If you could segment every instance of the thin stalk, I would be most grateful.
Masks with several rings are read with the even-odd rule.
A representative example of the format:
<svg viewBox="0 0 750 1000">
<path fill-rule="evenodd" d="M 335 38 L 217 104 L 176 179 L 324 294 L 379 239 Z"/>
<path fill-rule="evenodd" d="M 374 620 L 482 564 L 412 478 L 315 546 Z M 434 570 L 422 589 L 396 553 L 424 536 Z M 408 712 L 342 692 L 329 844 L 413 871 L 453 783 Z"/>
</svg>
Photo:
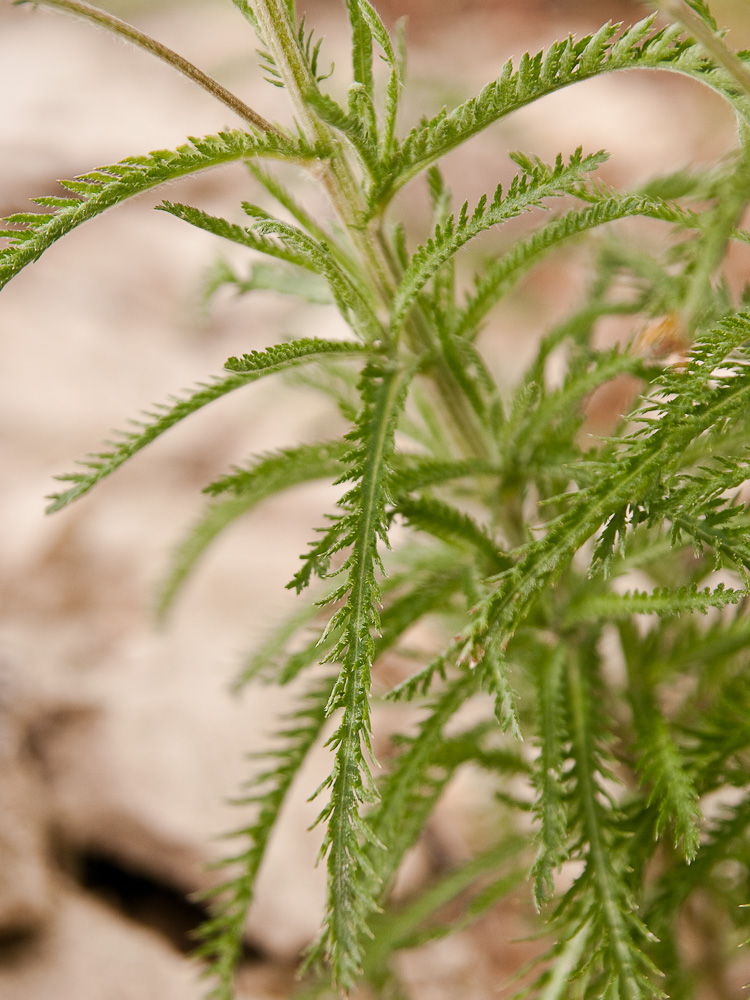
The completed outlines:
<svg viewBox="0 0 750 1000">
<path fill-rule="evenodd" d="M 283 132 L 256 112 L 235 95 L 176 52 L 122 20 L 81 0 L 16 0 L 20 3 L 32 2 L 36 5 L 41 4 L 75 14 L 103 27 L 147 51 L 172 67 L 197 84 L 230 109 L 255 129 L 282 139 L 286 138 Z"/>
<path fill-rule="evenodd" d="M 365 227 L 364 221 L 365 209 L 360 188 L 338 143 L 327 125 L 314 115 L 306 100 L 306 94 L 316 86 L 298 42 L 295 28 L 290 19 L 287 4 L 282 0 L 256 0 L 252 6 L 264 43 L 271 55 L 292 102 L 300 128 L 310 143 L 326 145 L 331 148 L 331 155 L 317 165 L 317 172 L 338 214 L 370 264 L 378 266 L 376 272 L 380 294 L 387 295 L 390 290 L 387 265 L 376 257 L 370 244 L 360 239 Z"/>
<path fill-rule="evenodd" d="M 361 187 L 343 150 L 328 126 L 314 114 L 305 97 L 316 86 L 298 42 L 285 0 L 254 0 L 252 6 L 263 40 L 289 93 L 301 128 L 309 142 L 329 146 L 332 154 L 324 161 L 319 161 L 314 168 L 323 184 L 334 208 L 347 229 L 365 267 L 369 282 L 375 287 L 385 309 L 389 306 L 399 279 L 400 270 L 377 221 L 367 222 L 368 213 Z M 426 323 L 415 311 L 415 316 L 405 330 L 408 345 L 415 354 L 434 353 L 436 359 L 433 380 L 438 397 L 436 409 L 446 415 L 450 435 L 463 455 L 487 457 L 489 453 L 487 439 L 450 368 L 440 357 L 435 339 Z"/>
<path fill-rule="evenodd" d="M 472 408 L 468 405 L 461 385 L 453 372 L 437 349 L 436 340 L 427 320 L 417 305 L 406 325 L 406 335 L 417 352 L 435 352 L 435 363 L 432 379 L 428 384 L 428 391 L 435 397 L 434 401 L 437 413 L 444 412 L 449 416 L 448 425 L 449 433 L 460 453 L 470 457 L 491 458 L 492 454 L 487 437 Z M 387 261 L 390 271 L 397 283 L 401 278 L 401 268 L 378 223 L 374 231 L 383 259 Z"/>
<path fill-rule="evenodd" d="M 584 924 L 578 932 L 567 941 L 559 957 L 552 968 L 549 979 L 539 1000 L 563 1000 L 569 989 L 571 976 L 578 965 L 586 947 L 591 933 L 590 924 Z"/>
<path fill-rule="evenodd" d="M 690 284 L 682 310 L 683 321 L 687 332 L 692 333 L 700 323 L 711 300 L 713 278 L 725 258 L 728 244 L 745 210 L 747 198 L 747 188 L 750 181 L 750 129 L 744 121 L 738 120 L 738 128 L 740 143 L 740 157 L 732 176 L 721 186 L 715 205 L 707 214 L 706 232 L 703 237 L 700 255 L 690 276 Z"/>
<path fill-rule="evenodd" d="M 734 80 L 747 97 L 750 97 L 750 70 L 734 52 L 729 49 L 720 35 L 712 31 L 703 19 L 683 0 L 655 0 L 654 6 L 667 17 L 683 25 L 687 30 Z"/>
</svg>

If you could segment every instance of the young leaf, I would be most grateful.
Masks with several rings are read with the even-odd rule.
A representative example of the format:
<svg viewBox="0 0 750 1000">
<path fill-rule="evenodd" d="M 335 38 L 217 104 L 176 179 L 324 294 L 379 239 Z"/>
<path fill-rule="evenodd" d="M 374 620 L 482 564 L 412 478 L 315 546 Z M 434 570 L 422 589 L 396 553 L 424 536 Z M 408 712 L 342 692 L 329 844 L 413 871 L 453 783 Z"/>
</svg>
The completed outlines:
<svg viewBox="0 0 750 1000">
<path fill-rule="evenodd" d="M 348 512 L 340 518 L 352 551 L 342 567 L 347 582 L 335 592 L 335 599 L 346 598 L 327 628 L 341 630 L 341 637 L 326 659 L 339 661 L 342 669 L 329 703 L 328 712 L 342 710 L 341 720 L 329 743 L 335 750 L 334 769 L 322 787 L 331 788 L 331 798 L 319 817 L 328 824 L 321 851 L 328 854 L 328 899 L 326 927 L 312 955 L 329 957 L 337 983 L 345 990 L 351 989 L 362 969 L 362 943 L 368 917 L 376 906 L 374 895 L 367 887 L 372 877 L 360 840 L 369 833 L 359 814 L 362 803 L 374 800 L 374 789 L 364 751 L 370 752 L 369 687 L 374 651 L 374 634 L 379 624 L 380 589 L 375 574 L 379 567 L 378 540 L 386 541 L 385 505 L 389 497 L 390 460 L 394 447 L 395 426 L 413 372 L 372 366 L 364 370 L 361 383 L 364 405 L 360 421 L 349 437 L 355 445 L 350 456 L 350 472 L 345 477 L 355 482 L 339 503 Z"/>
<path fill-rule="evenodd" d="M 211 383 L 200 384 L 197 390 L 185 398 L 178 398 L 169 405 L 159 407 L 155 413 L 146 413 L 150 421 L 137 423 L 138 431 L 121 432 L 121 441 L 111 442 L 111 450 L 93 454 L 80 464 L 89 471 L 66 474 L 56 477 L 65 482 L 70 482 L 74 485 L 63 492 L 52 495 L 48 511 L 57 511 L 90 490 L 96 483 L 114 471 L 136 453 L 177 423 L 213 401 L 264 376 L 285 370 L 298 364 L 317 360 L 329 354 L 349 354 L 361 351 L 359 345 L 343 341 L 326 341 L 310 339 L 275 346 L 261 352 L 253 352 L 240 358 L 229 358 L 225 367 L 234 374 L 217 378 Z"/>
<path fill-rule="evenodd" d="M 417 498 L 402 497 L 398 499 L 394 510 L 411 526 L 439 538 L 452 545 L 468 546 L 479 554 L 486 560 L 489 567 L 496 572 L 509 566 L 509 558 L 500 549 L 489 533 L 467 514 L 446 502 L 427 497 Z"/>
<path fill-rule="evenodd" d="M 655 199 L 637 195 L 618 196 L 608 192 L 604 198 L 581 209 L 574 209 L 537 230 L 530 236 L 513 244 L 508 253 L 488 264 L 475 281 L 475 287 L 454 324 L 454 333 L 461 336 L 474 335 L 488 312 L 524 273 L 546 253 L 571 238 L 607 223 L 632 216 L 655 218 L 685 226 L 697 226 L 697 218 L 674 205 Z"/>
<path fill-rule="evenodd" d="M 541 204 L 545 198 L 559 196 L 575 187 L 587 173 L 591 172 L 606 159 L 606 154 L 600 153 L 584 156 L 580 147 L 565 164 L 560 155 L 552 168 L 539 162 L 524 161 L 524 172 L 515 176 L 504 198 L 501 186 L 497 188 L 491 203 L 487 207 L 485 198 L 481 199 L 471 216 L 468 215 L 468 205 L 464 205 L 457 220 L 451 216 L 443 226 L 438 226 L 433 236 L 415 252 L 396 292 L 391 311 L 391 329 L 398 330 L 419 293 L 429 279 L 465 244 L 480 233 Z"/>
<path fill-rule="evenodd" d="M 0 289 L 25 266 L 35 260 L 58 239 L 85 221 L 138 194 L 190 174 L 223 164 L 254 157 L 284 158 L 299 162 L 310 159 L 316 155 L 314 150 L 294 140 L 282 141 L 270 135 L 260 139 L 243 131 L 226 131 L 212 136 L 191 139 L 189 143 L 174 150 L 159 150 L 143 156 L 131 157 L 112 165 L 99 168 L 72 181 L 62 182 L 62 186 L 72 193 L 74 197 L 38 199 L 38 203 L 54 208 L 53 212 L 16 216 L 20 228 L 10 232 L 10 245 L 0 251 Z"/>
<path fill-rule="evenodd" d="M 309 690 L 298 709 L 286 716 L 286 726 L 277 734 L 283 745 L 267 754 L 272 763 L 251 782 L 237 804 L 257 804 L 259 813 L 251 825 L 234 832 L 233 836 L 247 842 L 247 848 L 224 862 L 224 866 L 238 868 L 239 872 L 210 892 L 218 900 L 214 913 L 200 929 L 199 935 L 202 941 L 197 953 L 209 962 L 207 974 L 216 980 L 216 985 L 209 995 L 212 1000 L 234 1000 L 234 975 L 242 953 L 244 928 L 248 911 L 253 900 L 256 877 L 261 865 L 272 833 L 293 781 L 303 764 L 309 751 L 318 739 L 327 718 L 326 709 L 334 681 L 327 678 Z"/>
<path fill-rule="evenodd" d="M 358 0 L 345 0 L 349 16 L 352 32 L 352 51 L 353 73 L 355 82 L 362 85 L 373 100 L 374 98 L 374 85 L 372 69 L 372 32 L 362 14 Z"/>
<path fill-rule="evenodd" d="M 295 486 L 322 478 L 337 476 L 346 450 L 339 442 L 326 442 L 318 444 L 303 445 L 258 457 L 250 466 L 242 468 L 211 483 L 203 492 L 213 496 L 231 495 L 227 498 L 211 504 L 174 553 L 169 574 L 160 589 L 157 602 L 157 614 L 162 619 L 168 612 L 200 557 L 223 530 L 267 499 Z"/>
<path fill-rule="evenodd" d="M 307 101 L 321 119 L 343 134 L 349 141 L 356 152 L 362 165 L 373 179 L 377 180 L 381 175 L 380 156 L 374 128 L 374 110 L 369 102 L 366 92 L 359 90 L 355 84 L 350 90 L 349 109 L 348 113 L 328 96 L 316 91 L 308 92 Z"/>
<path fill-rule="evenodd" d="M 275 241 L 258 234 L 255 230 L 228 222 L 224 218 L 212 216 L 194 207 L 166 201 L 157 206 L 157 210 L 164 211 L 205 231 L 240 245 L 304 269 L 312 271 L 316 270 L 306 255 L 295 252 Z"/>
</svg>

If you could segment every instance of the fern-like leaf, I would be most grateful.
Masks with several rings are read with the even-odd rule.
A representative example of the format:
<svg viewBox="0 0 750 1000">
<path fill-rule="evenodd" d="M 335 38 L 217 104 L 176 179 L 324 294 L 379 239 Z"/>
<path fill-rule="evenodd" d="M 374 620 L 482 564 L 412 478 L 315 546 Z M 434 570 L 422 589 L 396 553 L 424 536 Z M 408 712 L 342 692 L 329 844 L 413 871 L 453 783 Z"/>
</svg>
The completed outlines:
<svg viewBox="0 0 750 1000">
<path fill-rule="evenodd" d="M 607 593 L 588 595 L 585 599 L 569 608 L 565 615 L 565 623 L 568 628 L 578 624 L 605 621 L 629 620 L 634 614 L 654 614 L 663 617 L 685 613 L 698 612 L 706 614 L 710 608 L 722 608 L 730 604 L 736 604 L 747 596 L 745 591 L 727 588 L 722 583 L 712 590 L 708 587 L 700 591 L 696 585 L 671 590 L 660 588 L 650 593 L 636 591 L 623 594 Z"/>
<path fill-rule="evenodd" d="M 399 949 L 417 947 L 440 939 L 468 927 L 509 891 L 523 881 L 525 873 L 522 867 L 516 866 L 498 878 L 497 873 L 510 861 L 515 860 L 526 844 L 525 837 L 509 836 L 496 845 L 456 868 L 405 905 L 373 921 L 373 940 L 367 952 L 365 970 L 367 978 L 377 977 L 387 965 L 388 958 Z M 496 876 L 491 883 L 475 891 L 473 897 L 465 906 L 459 918 L 446 924 L 434 923 L 428 927 L 424 926 L 435 913 L 458 897 L 480 879 L 484 880 L 491 875 Z"/>
<path fill-rule="evenodd" d="M 395 294 L 391 312 L 391 323 L 394 330 L 399 328 L 424 285 L 461 247 L 480 233 L 541 204 L 545 198 L 558 196 L 574 188 L 586 174 L 596 169 L 606 158 L 606 154 L 600 153 L 584 156 L 580 147 L 566 164 L 559 155 L 554 166 L 550 167 L 538 161 L 519 158 L 524 171 L 515 177 L 504 197 L 502 188 L 498 186 L 489 207 L 483 197 L 469 217 L 468 205 L 464 204 L 457 220 L 450 216 L 444 226 L 438 226 L 433 236 L 415 252 Z"/>
<path fill-rule="evenodd" d="M 213 216 L 199 209 L 179 203 L 173 203 L 165 201 L 156 208 L 172 215 L 200 229 L 240 245 L 304 269 L 312 271 L 316 270 L 306 256 L 292 251 L 274 240 L 261 236 L 252 229 L 232 223 L 221 217 Z"/>
<path fill-rule="evenodd" d="M 394 457 L 394 489 L 397 495 L 451 482 L 460 479 L 498 475 L 498 465 L 479 459 L 443 461 L 428 457 L 402 453 Z"/>
<path fill-rule="evenodd" d="M 319 241 L 330 241 L 330 237 L 318 224 L 309 212 L 298 201 L 282 182 L 276 174 L 264 169 L 256 161 L 247 161 L 247 168 L 251 174 L 275 199 L 278 203 L 284 207 L 305 231 Z"/>
<path fill-rule="evenodd" d="M 700 831 L 698 825 L 701 816 L 698 793 L 695 784 L 687 770 L 685 758 L 673 738 L 666 720 L 652 698 L 639 698 L 636 703 L 634 715 L 638 737 L 638 769 L 646 783 L 650 786 L 648 805 L 657 807 L 658 813 L 656 832 L 658 837 L 667 826 L 673 827 L 675 846 L 679 848 L 688 863 L 694 861 L 700 846 Z"/>
<path fill-rule="evenodd" d="M 174 425 L 213 401 L 264 376 L 286 370 L 298 364 L 317 360 L 330 354 L 348 354 L 361 351 L 359 345 L 343 341 L 328 341 L 308 339 L 275 346 L 263 351 L 228 359 L 225 367 L 234 374 L 201 385 L 190 395 L 162 407 L 160 412 L 147 414 L 151 420 L 137 424 L 140 430 L 121 433 L 121 441 L 113 442 L 110 450 L 94 454 L 81 464 L 89 471 L 66 474 L 56 477 L 62 481 L 74 483 L 68 490 L 52 495 L 48 511 L 57 511 L 90 490 L 93 486 Z"/>
<path fill-rule="evenodd" d="M 187 175 L 227 163 L 255 157 L 270 157 L 304 161 L 315 157 L 315 151 L 291 139 L 287 143 L 269 135 L 261 139 L 242 131 L 236 130 L 202 138 L 192 138 L 189 143 L 174 150 L 160 150 L 141 156 L 128 158 L 116 164 L 99 168 L 72 181 L 62 182 L 63 187 L 71 193 L 71 197 L 43 197 L 35 200 L 43 207 L 52 208 L 53 212 L 27 213 L 9 217 L 6 221 L 19 228 L 3 233 L 10 238 L 10 245 L 0 251 L 0 288 L 28 264 L 36 260 L 58 239 L 79 225 L 108 209 L 138 194 Z"/>
<path fill-rule="evenodd" d="M 553 876 L 569 855 L 567 811 L 563 795 L 563 764 L 567 756 L 564 749 L 565 727 L 563 716 L 564 672 L 566 653 L 564 645 L 553 649 L 547 648 L 542 651 L 536 687 L 538 708 L 538 739 L 541 751 L 534 773 L 534 782 L 537 794 L 534 808 L 540 823 L 538 854 L 531 872 L 534 879 L 534 899 L 539 908 L 552 897 L 554 889 Z"/>
<path fill-rule="evenodd" d="M 406 182 L 481 131 L 520 108 L 572 84 L 614 71 L 636 69 L 666 69 L 692 76 L 718 91 L 747 117 L 749 113 L 727 73 L 716 68 L 697 42 L 679 40 L 680 27 L 672 26 L 655 32 L 653 15 L 629 27 L 617 38 L 619 25 L 606 24 L 594 34 L 577 40 L 572 37 L 553 44 L 547 51 L 523 56 L 516 71 L 511 61 L 506 63 L 497 79 L 489 84 L 476 96 L 449 112 L 444 110 L 409 134 L 394 155 L 388 177 L 373 196 L 378 203 L 386 202 Z"/>
<path fill-rule="evenodd" d="M 209 995 L 212 1000 L 233 1000 L 235 995 L 233 987 L 234 974 L 241 957 L 245 922 L 253 898 L 255 881 L 266 851 L 270 837 L 294 779 L 303 764 L 308 753 L 319 737 L 327 717 L 326 708 L 334 682 L 328 677 L 307 693 L 298 709 L 286 717 L 287 724 L 277 735 L 284 745 L 268 753 L 272 765 L 254 778 L 248 790 L 237 800 L 239 804 L 255 804 L 259 807 L 256 819 L 247 827 L 236 831 L 233 836 L 247 841 L 247 848 L 223 863 L 237 869 L 237 874 L 210 892 L 218 901 L 213 915 L 200 929 L 199 935 L 202 941 L 197 953 L 209 962 L 207 974 L 216 980 L 216 985 Z"/>
<path fill-rule="evenodd" d="M 239 275 L 224 259 L 218 258 L 206 273 L 201 291 L 204 303 L 208 304 L 221 288 L 231 287 L 239 296 L 254 291 L 273 291 L 283 295 L 299 298 L 308 303 L 329 305 L 333 303 L 327 285 L 319 276 L 308 271 L 300 273 L 299 269 L 261 263 L 254 264 L 245 276 Z"/>
<path fill-rule="evenodd" d="M 337 981 L 344 990 L 352 988 L 362 967 L 362 938 L 366 934 L 367 918 L 376 905 L 373 894 L 365 887 L 372 878 L 359 840 L 369 833 L 359 814 L 361 805 L 375 798 L 365 753 L 370 751 L 369 687 L 374 651 L 374 634 L 379 626 L 380 589 L 375 575 L 380 565 L 377 542 L 387 540 L 385 510 L 389 497 L 390 461 L 394 446 L 395 425 L 413 372 L 372 366 L 364 370 L 361 385 L 365 405 L 357 426 L 350 436 L 354 446 L 349 458 L 350 471 L 344 478 L 355 482 L 339 503 L 348 511 L 341 518 L 345 541 L 353 547 L 341 570 L 346 573 L 346 582 L 331 597 L 346 602 L 333 616 L 327 630 L 340 629 L 341 637 L 326 659 L 341 661 L 341 672 L 329 703 L 328 711 L 342 710 L 341 722 L 329 742 L 336 752 L 333 771 L 322 787 L 331 788 L 331 798 L 319 817 L 328 824 L 321 851 L 328 853 L 329 892 L 326 925 L 311 961 L 324 954 L 330 961 Z"/>
<path fill-rule="evenodd" d="M 274 219 L 264 219 L 256 223 L 255 229 L 261 235 L 272 234 L 278 236 L 282 244 L 294 254 L 299 254 L 307 260 L 310 267 L 325 278 L 338 307 L 355 331 L 368 341 L 382 341 L 384 332 L 373 307 L 369 294 L 355 278 L 345 271 L 329 251 L 327 245 L 320 243 L 298 228 Z"/>
</svg>

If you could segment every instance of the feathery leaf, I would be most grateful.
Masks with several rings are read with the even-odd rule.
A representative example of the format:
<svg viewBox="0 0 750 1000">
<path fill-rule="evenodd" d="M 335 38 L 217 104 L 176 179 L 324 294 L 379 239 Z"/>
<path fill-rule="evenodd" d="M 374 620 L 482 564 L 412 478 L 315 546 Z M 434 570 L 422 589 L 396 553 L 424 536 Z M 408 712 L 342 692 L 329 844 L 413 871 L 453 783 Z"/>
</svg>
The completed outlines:
<svg viewBox="0 0 750 1000">
<path fill-rule="evenodd" d="M 443 226 L 438 226 L 433 236 L 415 252 L 395 294 L 391 311 L 391 325 L 394 330 L 398 330 L 419 293 L 429 279 L 466 243 L 480 233 L 541 204 L 545 198 L 559 196 L 573 189 L 586 174 L 596 169 L 606 158 L 606 154 L 600 153 L 584 156 L 580 147 L 566 164 L 560 155 L 552 168 L 538 161 L 523 160 L 523 173 L 514 178 L 503 198 L 502 188 L 498 187 L 488 207 L 483 197 L 469 217 L 468 206 L 464 205 L 457 220 L 451 216 Z"/>
<path fill-rule="evenodd" d="M 595 33 L 577 40 L 571 36 L 552 45 L 547 51 L 523 56 L 516 71 L 511 60 L 505 64 L 498 78 L 484 87 L 478 95 L 449 112 L 445 110 L 409 133 L 394 156 L 387 178 L 373 196 L 375 203 L 385 202 L 406 182 L 478 133 L 511 113 L 571 84 L 614 71 L 637 69 L 666 69 L 692 76 L 716 90 L 747 118 L 750 114 L 737 94 L 737 88 L 726 72 L 716 68 L 698 43 L 680 40 L 678 25 L 654 31 L 654 14 L 627 29 L 617 38 L 620 25 L 606 24 Z"/>
<path fill-rule="evenodd" d="M 255 157 L 270 157 L 306 161 L 320 154 L 294 140 L 283 142 L 269 135 L 261 139 L 242 131 L 228 131 L 202 138 L 192 138 L 189 143 L 174 150 L 159 150 L 143 156 L 130 157 L 116 164 L 99 168 L 72 181 L 63 181 L 61 185 L 78 197 L 56 199 L 54 206 L 48 198 L 43 202 L 57 210 L 53 213 L 30 214 L 19 223 L 24 227 L 12 233 L 10 245 L 0 250 L 0 289 L 25 266 L 35 260 L 58 239 L 82 223 L 133 196 L 184 176 L 222 164 Z"/>
<path fill-rule="evenodd" d="M 341 637 L 326 659 L 340 661 L 341 671 L 329 703 L 328 712 L 342 710 L 341 720 L 329 743 L 335 750 L 334 769 L 322 787 L 331 788 L 331 798 L 319 817 L 328 824 L 321 851 L 328 854 L 329 890 L 326 927 L 312 954 L 329 956 L 337 983 L 346 991 L 353 986 L 361 970 L 367 918 L 376 906 L 374 896 L 365 887 L 371 876 L 359 839 L 368 835 L 359 811 L 362 804 L 373 800 L 374 792 L 364 750 L 370 751 L 369 679 L 374 655 L 374 634 L 379 626 L 380 589 L 375 574 L 381 564 L 377 549 L 378 541 L 386 541 L 385 506 L 389 496 L 390 459 L 394 448 L 395 423 L 414 370 L 401 371 L 372 365 L 364 370 L 361 383 L 364 405 L 358 425 L 349 436 L 355 446 L 350 454 L 350 472 L 344 477 L 355 482 L 339 503 L 348 512 L 340 518 L 352 550 L 342 568 L 348 578 L 336 595 L 347 599 L 328 625 L 341 631 Z"/>
<path fill-rule="evenodd" d="M 246 841 L 248 846 L 240 853 L 228 859 L 223 865 L 239 868 L 239 872 L 210 892 L 218 900 L 215 911 L 199 932 L 202 942 L 197 953 L 209 962 L 207 974 L 217 981 L 210 995 L 211 1000 L 233 1000 L 234 973 L 241 956 L 245 921 L 253 899 L 255 880 L 265 855 L 269 840 L 292 783 L 311 748 L 318 739 L 327 718 L 326 707 L 334 682 L 330 677 L 308 690 L 299 708 L 285 717 L 288 724 L 277 733 L 284 745 L 268 754 L 271 764 L 251 781 L 239 803 L 258 803 L 258 814 L 253 823 L 247 827 L 236 831 L 233 835 Z"/>
<path fill-rule="evenodd" d="M 156 608 L 159 617 L 163 618 L 170 609 L 200 557 L 223 530 L 268 498 L 301 484 L 337 475 L 346 450 L 339 442 L 325 442 L 318 444 L 302 445 L 257 457 L 250 465 L 218 479 L 205 488 L 204 492 L 212 496 L 231 495 L 209 505 L 199 520 L 181 542 L 173 555 L 169 573 L 159 590 Z"/>
<path fill-rule="evenodd" d="M 217 378 L 211 383 L 200 384 L 193 393 L 158 409 L 156 413 L 148 413 L 149 421 L 137 423 L 138 431 L 121 432 L 121 441 L 113 442 L 110 450 L 94 454 L 81 463 L 88 471 L 66 474 L 56 477 L 61 481 L 74 483 L 69 489 L 51 496 L 48 512 L 56 511 L 86 493 L 99 481 L 114 471 L 136 453 L 177 423 L 211 402 L 264 376 L 285 370 L 298 364 L 317 360 L 326 355 L 351 353 L 361 351 L 360 345 L 343 341 L 326 341 L 310 339 L 277 345 L 266 350 L 228 359 L 225 367 L 234 374 Z"/>
<path fill-rule="evenodd" d="M 330 252 L 327 245 L 320 243 L 299 229 L 275 219 L 263 219 L 256 224 L 255 229 L 261 235 L 272 234 L 278 236 L 283 246 L 295 254 L 299 254 L 307 260 L 310 267 L 326 279 L 333 297 L 340 311 L 355 331 L 367 341 L 381 341 L 384 331 L 374 311 L 370 295 L 350 274 L 346 273 Z"/>
<path fill-rule="evenodd" d="M 453 328 L 457 335 L 473 335 L 489 311 L 523 274 L 547 252 L 569 239 L 607 223 L 634 216 L 653 218 L 686 226 L 698 226 L 696 217 L 673 205 L 655 198 L 638 195 L 617 196 L 608 191 L 601 200 L 597 200 L 581 209 L 573 209 L 539 229 L 527 238 L 514 243 L 508 253 L 489 264 L 476 279 L 474 289 L 463 308 Z"/>
</svg>

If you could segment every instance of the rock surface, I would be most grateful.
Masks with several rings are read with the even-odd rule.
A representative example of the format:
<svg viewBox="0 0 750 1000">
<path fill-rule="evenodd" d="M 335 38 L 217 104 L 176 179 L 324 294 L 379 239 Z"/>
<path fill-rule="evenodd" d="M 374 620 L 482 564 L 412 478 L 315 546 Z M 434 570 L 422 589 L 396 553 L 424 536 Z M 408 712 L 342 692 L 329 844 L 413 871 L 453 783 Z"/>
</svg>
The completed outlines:
<svg viewBox="0 0 750 1000">
<path fill-rule="evenodd" d="M 312 531 L 335 501 L 335 491 L 317 487 L 287 495 L 238 526 L 209 554 L 163 630 L 155 629 L 148 602 L 172 549 L 202 510 L 199 491 L 210 479 L 255 452 L 329 434 L 337 418 L 311 396 L 260 385 L 169 434 L 74 508 L 45 521 L 41 503 L 53 476 L 144 407 L 219 370 L 226 357 L 263 346 L 280 331 L 329 336 L 336 322 L 324 309 L 308 314 L 263 295 L 234 303 L 220 299 L 209 319 L 196 306 L 201 275 L 217 249 L 206 235 L 149 209 L 158 196 L 142 198 L 84 227 L 4 290 L 0 304 L 0 425 L 0 520 L 4 533 L 0 596 L 0 996 L 12 1000 L 189 1000 L 204 995 L 194 966 L 165 935 L 123 915 L 123 900 L 99 886 L 95 897 L 83 870 L 93 857 L 184 900 L 212 881 L 206 867 L 233 847 L 217 837 L 247 818 L 228 802 L 256 767 L 245 756 L 264 747 L 287 697 L 266 689 L 232 700 L 226 690 L 244 649 L 293 606 L 285 586 Z M 36 15 L 4 5 L 0 7 L 0 66 L 24 86 L 0 91 L 0 210 L 25 211 L 28 197 L 54 190 L 54 181 L 138 151 L 179 144 L 186 134 L 212 133 L 228 124 L 229 113 L 145 56 L 64 17 Z M 529 149 L 546 156 L 579 144 L 614 147 L 610 180 L 684 160 L 726 143 L 732 125 L 717 114 L 707 125 L 694 110 L 700 103 L 671 80 L 663 84 L 664 101 L 643 101 L 645 83 L 604 82 L 577 101 L 563 95 L 472 144 L 470 160 L 448 162 L 451 185 L 471 199 L 508 173 L 506 147 Z M 286 809 L 263 872 L 247 931 L 247 945 L 262 957 L 241 970 L 239 995 L 258 1000 L 289 995 L 292 963 L 317 929 L 323 905 L 323 871 L 314 867 L 320 831 L 306 832 L 318 809 L 301 786 Z M 560 4 L 529 4 L 529 13 L 546 12 L 542 23 L 513 13 L 500 33 L 486 30 L 487 3 L 466 14 L 463 1 L 450 31 L 438 36 L 418 3 L 412 77 L 424 80 L 434 109 L 477 89 L 509 55 L 559 35 Z M 283 94 L 263 84 L 232 4 L 164 8 L 135 2 L 125 15 L 238 90 L 271 117 L 284 118 Z M 513 906 L 490 926 L 404 958 L 404 973 L 417 998 L 493 998 L 498 978 L 511 973 L 497 943 L 527 928 Z M 573 265 L 531 277 L 530 296 L 492 329 L 485 348 L 492 365 L 545 318 L 567 307 L 582 281 Z M 233 211 L 248 187 L 241 169 L 188 180 L 169 196 L 214 211 Z M 464 856 L 466 833 L 450 802 L 468 803 L 471 782 L 454 791 L 435 819 L 437 841 L 446 861 Z M 583 31 L 599 24 L 605 4 L 579 4 L 575 16 Z M 342 36 L 325 4 L 309 5 L 322 16 L 331 52 L 339 50 Z M 315 788 L 330 766 L 326 751 L 312 757 L 303 785 Z M 430 872 L 425 850 L 412 859 L 412 883 Z M 675 114 L 690 121 L 677 138 L 670 127 Z M 480 42 L 472 56 L 464 42 L 480 26 Z M 404 208 L 418 223 L 419 197 Z M 455 66 L 455 80 L 444 80 L 445 60 Z"/>
</svg>

